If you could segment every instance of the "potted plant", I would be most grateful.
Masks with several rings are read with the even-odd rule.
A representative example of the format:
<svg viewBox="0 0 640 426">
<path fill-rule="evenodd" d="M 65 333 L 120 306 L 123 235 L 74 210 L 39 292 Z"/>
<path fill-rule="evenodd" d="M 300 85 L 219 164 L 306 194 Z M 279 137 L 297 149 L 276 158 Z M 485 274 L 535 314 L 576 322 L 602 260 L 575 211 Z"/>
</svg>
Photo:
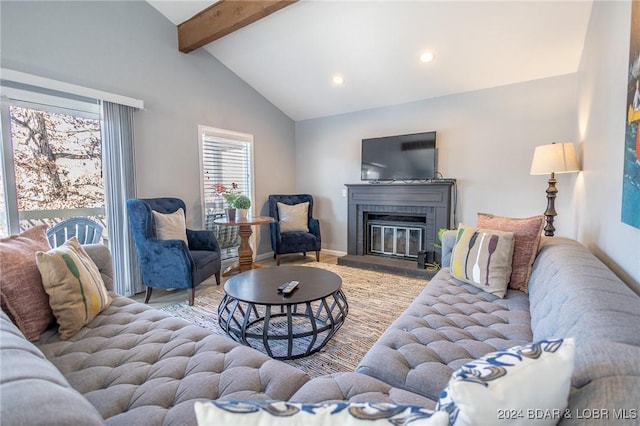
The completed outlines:
<svg viewBox="0 0 640 426">
<path fill-rule="evenodd" d="M 222 196 L 227 204 L 228 208 L 225 209 L 228 221 L 235 221 L 237 215 L 239 219 L 246 219 L 247 215 L 247 212 L 251 205 L 251 200 L 246 196 L 240 193 L 236 183 L 232 183 L 230 188 L 220 184 L 216 185 L 216 193 Z M 236 211 L 239 213 L 236 215 Z"/>
<path fill-rule="evenodd" d="M 249 207 L 250 208 L 251 204 L 251 200 L 246 196 L 242 194 L 236 194 L 236 195 L 230 204 L 237 210 L 238 214 L 238 218 L 241 220 L 246 219 L 248 212 Z"/>
</svg>

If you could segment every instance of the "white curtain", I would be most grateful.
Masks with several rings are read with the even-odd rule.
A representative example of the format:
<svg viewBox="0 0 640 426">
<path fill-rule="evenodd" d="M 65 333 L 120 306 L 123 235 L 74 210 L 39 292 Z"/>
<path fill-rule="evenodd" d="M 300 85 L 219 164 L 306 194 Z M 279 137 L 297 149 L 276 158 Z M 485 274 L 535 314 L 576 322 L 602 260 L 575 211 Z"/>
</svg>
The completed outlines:
<svg viewBox="0 0 640 426">
<path fill-rule="evenodd" d="M 129 223 L 126 208 L 126 200 L 135 197 L 134 124 L 134 116 L 135 108 L 114 103 L 102 101 L 103 113 L 103 159 L 105 176 L 105 198 L 107 222 L 109 233 L 109 243 L 113 258 L 114 278 L 114 288 L 116 293 L 126 296 L 130 296 L 144 291 L 136 253 L 133 238 L 129 229 Z"/>
</svg>

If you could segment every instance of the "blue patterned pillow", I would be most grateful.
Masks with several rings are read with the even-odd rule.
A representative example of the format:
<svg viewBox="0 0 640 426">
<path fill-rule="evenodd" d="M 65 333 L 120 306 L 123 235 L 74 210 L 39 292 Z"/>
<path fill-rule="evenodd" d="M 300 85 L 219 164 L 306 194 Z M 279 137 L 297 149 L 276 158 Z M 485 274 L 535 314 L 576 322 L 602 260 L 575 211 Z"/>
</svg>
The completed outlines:
<svg viewBox="0 0 640 426">
<path fill-rule="evenodd" d="M 419 407 L 381 403 L 352 403 L 344 402 L 313 404 L 293 403 L 281 401 L 212 401 L 208 403 L 196 402 L 194 407 L 199 426 L 243 426 L 262 426 L 278 424 L 278 426 L 297 425 L 303 426 L 322 425 L 337 425 L 344 426 L 365 424 L 373 426 L 377 425 L 398 426 L 408 425 L 415 426 L 444 426 L 448 424 L 448 415 L 443 412 L 436 412 Z"/>
<path fill-rule="evenodd" d="M 486 424 L 517 424 L 554 425 L 558 423 L 567 407 L 575 356 L 574 338 L 562 339 L 545 340 L 488 354 L 461 367 L 453 373 L 448 385 L 442 392 L 436 409 L 449 413 L 449 424 L 455 426 Z"/>
</svg>

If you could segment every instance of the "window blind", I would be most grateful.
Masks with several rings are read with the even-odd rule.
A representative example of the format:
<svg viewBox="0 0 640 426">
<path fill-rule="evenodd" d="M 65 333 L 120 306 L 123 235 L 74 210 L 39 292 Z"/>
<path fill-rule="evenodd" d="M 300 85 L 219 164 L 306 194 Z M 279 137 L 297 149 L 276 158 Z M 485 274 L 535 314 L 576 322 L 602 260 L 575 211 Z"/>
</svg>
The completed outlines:
<svg viewBox="0 0 640 426">
<path fill-rule="evenodd" d="M 242 141 L 237 141 L 216 137 L 204 136 L 202 157 L 203 161 L 203 184 L 205 205 L 209 208 L 213 207 L 218 198 L 216 190 L 217 185 L 223 185 L 230 191 L 233 183 L 237 184 L 237 191 L 251 198 L 250 152 L 249 143 Z"/>
<path fill-rule="evenodd" d="M 240 239 L 238 227 L 216 226 L 213 221 L 224 216 L 224 209 L 228 207 L 221 194 L 217 194 L 222 184 L 229 192 L 236 185 L 235 192 L 245 195 L 252 200 L 252 179 L 251 136 L 217 129 L 208 128 L 201 126 L 200 130 L 202 171 L 202 194 L 204 202 L 204 227 L 213 231 L 222 250 L 222 260 L 237 257 L 237 249 L 240 244 Z"/>
</svg>

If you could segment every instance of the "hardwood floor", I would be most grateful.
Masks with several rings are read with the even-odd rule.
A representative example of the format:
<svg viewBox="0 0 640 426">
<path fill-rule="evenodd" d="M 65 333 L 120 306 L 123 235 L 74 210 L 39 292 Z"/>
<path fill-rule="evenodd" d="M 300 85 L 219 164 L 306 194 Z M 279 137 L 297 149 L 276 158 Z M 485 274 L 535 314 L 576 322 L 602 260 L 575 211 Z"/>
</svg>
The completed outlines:
<svg viewBox="0 0 640 426">
<path fill-rule="evenodd" d="M 182 302 L 187 300 L 187 290 L 181 290 L 169 291 L 159 288 L 154 289 L 148 305 L 157 308 Z M 281 266 L 296 265 L 315 262 L 315 253 L 307 253 L 306 257 L 300 253 L 296 254 L 281 255 Z M 216 286 L 215 277 L 211 277 L 202 283 L 196 288 L 196 297 L 210 287 Z M 336 264 L 339 257 L 320 251 L 320 262 L 332 264 Z M 265 267 L 276 267 L 275 259 L 271 258 L 258 261 Z M 145 294 L 141 293 L 131 297 L 134 300 L 143 303 Z M 223 277 L 221 285 L 223 285 L 227 278 Z"/>
</svg>

